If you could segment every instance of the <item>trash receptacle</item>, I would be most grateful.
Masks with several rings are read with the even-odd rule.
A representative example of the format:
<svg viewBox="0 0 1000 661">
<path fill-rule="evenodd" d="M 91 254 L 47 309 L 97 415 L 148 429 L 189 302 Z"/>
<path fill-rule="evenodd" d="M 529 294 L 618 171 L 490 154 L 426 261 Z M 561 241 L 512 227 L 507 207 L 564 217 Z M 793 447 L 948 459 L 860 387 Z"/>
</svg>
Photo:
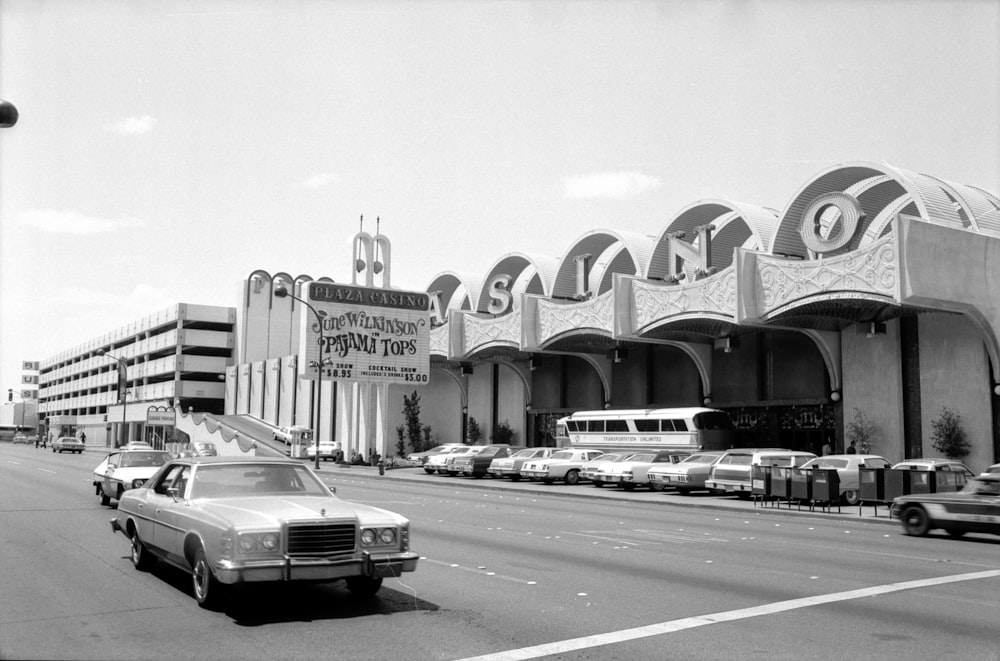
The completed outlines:
<svg viewBox="0 0 1000 661">
<path fill-rule="evenodd" d="M 831 469 L 817 468 L 812 471 L 813 492 L 812 499 L 816 501 L 830 503 L 840 503 L 840 483 L 838 469 Z"/>
<path fill-rule="evenodd" d="M 812 480 L 811 475 L 812 469 L 798 467 L 791 470 L 791 494 L 792 498 L 806 501 L 812 500 Z"/>
<path fill-rule="evenodd" d="M 771 495 L 771 490 L 772 466 L 754 465 L 751 468 L 751 496 L 755 501 L 762 498 L 769 498 Z"/>
<path fill-rule="evenodd" d="M 865 467 L 863 466 L 859 468 L 859 496 L 861 501 L 876 502 L 886 502 L 885 489 L 885 468 Z"/>
<path fill-rule="evenodd" d="M 773 466 L 771 469 L 771 495 L 780 500 L 788 500 L 791 496 L 791 480 L 792 468 L 783 466 Z"/>
</svg>

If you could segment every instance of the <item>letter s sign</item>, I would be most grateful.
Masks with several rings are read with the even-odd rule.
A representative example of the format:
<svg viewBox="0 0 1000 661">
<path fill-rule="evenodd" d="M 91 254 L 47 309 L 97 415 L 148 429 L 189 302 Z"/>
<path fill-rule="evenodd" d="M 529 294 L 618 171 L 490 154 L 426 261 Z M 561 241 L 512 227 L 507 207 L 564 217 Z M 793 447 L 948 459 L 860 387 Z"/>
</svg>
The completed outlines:
<svg viewBox="0 0 1000 661">
<path fill-rule="evenodd" d="M 490 302 L 487 311 L 491 314 L 498 315 L 509 311 L 512 305 L 513 298 L 509 288 L 511 280 L 511 276 L 504 274 L 499 274 L 490 281 L 489 288 Z"/>
</svg>

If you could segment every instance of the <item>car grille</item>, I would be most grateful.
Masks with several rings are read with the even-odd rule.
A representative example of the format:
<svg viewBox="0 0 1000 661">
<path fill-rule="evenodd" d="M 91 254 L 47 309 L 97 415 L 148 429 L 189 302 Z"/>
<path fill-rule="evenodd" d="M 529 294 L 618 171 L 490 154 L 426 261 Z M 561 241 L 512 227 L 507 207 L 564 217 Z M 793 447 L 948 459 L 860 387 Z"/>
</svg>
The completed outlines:
<svg viewBox="0 0 1000 661">
<path fill-rule="evenodd" d="M 308 556 L 350 554 L 354 552 L 357 533 L 356 524 L 352 523 L 328 523 L 298 524 L 288 525 L 288 555 L 293 556 Z"/>
</svg>

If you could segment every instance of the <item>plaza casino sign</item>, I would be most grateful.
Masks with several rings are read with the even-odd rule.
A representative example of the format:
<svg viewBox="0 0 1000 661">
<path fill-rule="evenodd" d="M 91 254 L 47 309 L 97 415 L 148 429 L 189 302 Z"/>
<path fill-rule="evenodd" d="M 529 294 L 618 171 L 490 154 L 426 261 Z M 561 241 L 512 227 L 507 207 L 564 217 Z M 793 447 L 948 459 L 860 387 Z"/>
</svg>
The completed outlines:
<svg viewBox="0 0 1000 661">
<path fill-rule="evenodd" d="M 324 376 L 338 380 L 378 383 L 418 385 L 429 383 L 429 357 L 430 299 L 427 293 L 363 287 L 315 281 L 308 284 L 308 299 L 322 320 L 321 326 L 314 317 L 308 327 L 305 355 L 305 378 L 317 378 L 316 366 L 322 363 Z"/>
</svg>

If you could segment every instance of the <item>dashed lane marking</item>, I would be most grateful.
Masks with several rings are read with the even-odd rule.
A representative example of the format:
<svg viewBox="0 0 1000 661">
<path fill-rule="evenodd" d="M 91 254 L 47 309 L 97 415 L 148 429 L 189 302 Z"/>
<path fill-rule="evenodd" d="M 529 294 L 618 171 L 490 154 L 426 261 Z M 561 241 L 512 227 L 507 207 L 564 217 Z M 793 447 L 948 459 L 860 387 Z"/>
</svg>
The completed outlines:
<svg viewBox="0 0 1000 661">
<path fill-rule="evenodd" d="M 754 607 L 680 619 L 646 626 L 566 640 L 463 659 L 462 661 L 519 661 L 575 651 L 676 632 L 708 625 L 774 614 L 799 609 L 903 591 L 954 583 L 1000 577 L 1000 569 L 903 582 L 765 604 Z"/>
</svg>

